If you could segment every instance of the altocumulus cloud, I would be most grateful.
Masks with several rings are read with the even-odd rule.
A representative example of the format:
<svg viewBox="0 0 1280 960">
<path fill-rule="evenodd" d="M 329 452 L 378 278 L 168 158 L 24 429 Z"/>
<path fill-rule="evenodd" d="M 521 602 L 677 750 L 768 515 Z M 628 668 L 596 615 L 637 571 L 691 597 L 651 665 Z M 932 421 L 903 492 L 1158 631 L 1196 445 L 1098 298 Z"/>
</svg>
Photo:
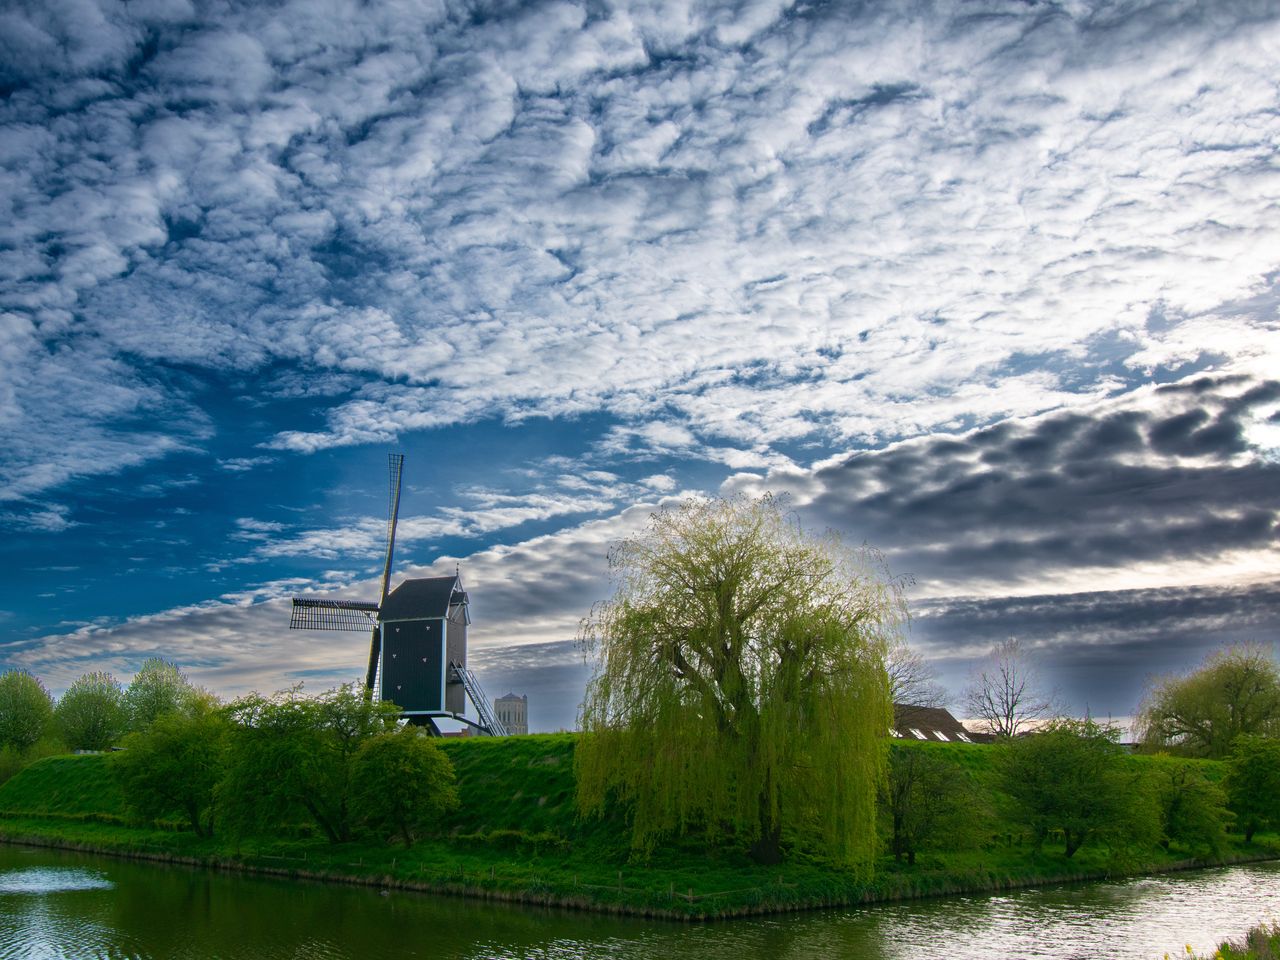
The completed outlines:
<svg viewBox="0 0 1280 960">
<path fill-rule="evenodd" d="M 1095 401 L 1160 371 L 1231 360 L 1249 372 L 1276 363 L 1273 216 L 1277 198 L 1276 19 L 1269 3 L 940 1 L 865 5 L 766 3 L 494 4 L 229 3 L 205 10 L 182 2 L 11 3 L 1 16 L 0 416 L 3 496 L 48 523 L 46 495 L 72 479 L 154 460 L 230 432 L 201 392 L 209 377 L 262 376 L 264 397 L 308 388 L 313 403 L 247 427 L 227 463 L 252 464 L 255 445 L 302 453 L 480 419 L 608 413 L 620 431 L 600 435 L 600 457 L 645 448 L 742 467 L 776 466 L 806 444 L 841 450 Z"/>
</svg>

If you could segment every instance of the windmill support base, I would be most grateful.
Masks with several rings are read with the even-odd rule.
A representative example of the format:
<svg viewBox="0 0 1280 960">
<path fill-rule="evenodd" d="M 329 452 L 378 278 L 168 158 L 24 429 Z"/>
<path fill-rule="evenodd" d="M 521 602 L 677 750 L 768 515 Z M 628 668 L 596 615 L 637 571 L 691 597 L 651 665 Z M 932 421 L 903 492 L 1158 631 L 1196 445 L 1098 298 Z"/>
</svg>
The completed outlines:
<svg viewBox="0 0 1280 960">
<path fill-rule="evenodd" d="M 493 730 L 481 723 L 456 713 L 445 711 L 403 711 L 399 715 L 404 718 L 412 725 L 429 727 L 433 736 L 441 736 L 440 731 L 434 720 L 439 719 L 449 719 L 465 724 L 486 735 L 494 735 Z"/>
</svg>

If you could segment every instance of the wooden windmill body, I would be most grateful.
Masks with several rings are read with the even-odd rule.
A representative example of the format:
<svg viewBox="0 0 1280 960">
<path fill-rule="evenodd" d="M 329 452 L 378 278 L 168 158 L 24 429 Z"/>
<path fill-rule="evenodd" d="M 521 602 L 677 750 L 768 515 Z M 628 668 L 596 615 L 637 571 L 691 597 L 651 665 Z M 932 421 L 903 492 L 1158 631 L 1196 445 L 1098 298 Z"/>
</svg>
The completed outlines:
<svg viewBox="0 0 1280 960">
<path fill-rule="evenodd" d="M 460 574 L 403 580 L 394 590 L 389 590 L 404 456 L 393 453 L 389 458 L 391 478 L 387 545 L 380 602 L 294 597 L 290 628 L 298 629 L 372 631 L 365 685 L 367 695 L 397 704 L 406 720 L 437 730 L 435 719 L 453 719 L 494 736 L 506 735 L 475 675 L 467 668 L 467 628 L 470 623 L 469 598 L 462 585 Z M 470 699 L 480 720 L 465 717 L 466 700 Z"/>
</svg>

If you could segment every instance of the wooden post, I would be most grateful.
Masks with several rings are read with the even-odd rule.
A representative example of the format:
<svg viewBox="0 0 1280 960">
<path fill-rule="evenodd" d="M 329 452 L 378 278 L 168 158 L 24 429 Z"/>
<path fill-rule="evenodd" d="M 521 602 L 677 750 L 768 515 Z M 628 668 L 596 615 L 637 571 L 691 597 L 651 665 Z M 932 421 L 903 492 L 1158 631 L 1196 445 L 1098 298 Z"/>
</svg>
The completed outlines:
<svg viewBox="0 0 1280 960">
<path fill-rule="evenodd" d="M 618 888 L 619 892 L 623 892 L 623 880 L 622 871 L 618 871 Z"/>
</svg>

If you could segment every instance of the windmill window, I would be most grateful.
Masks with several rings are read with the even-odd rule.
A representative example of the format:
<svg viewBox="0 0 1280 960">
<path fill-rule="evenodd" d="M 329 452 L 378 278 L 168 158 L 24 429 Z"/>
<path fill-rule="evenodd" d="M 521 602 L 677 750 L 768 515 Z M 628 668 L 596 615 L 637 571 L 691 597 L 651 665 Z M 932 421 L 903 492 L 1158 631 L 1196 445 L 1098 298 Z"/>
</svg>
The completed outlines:
<svg viewBox="0 0 1280 960">
<path fill-rule="evenodd" d="M 910 732 L 918 739 L 923 740 L 927 739 L 926 735 L 920 730 L 916 728 L 910 728 Z"/>
<path fill-rule="evenodd" d="M 936 730 L 932 733 L 940 740 L 949 742 L 949 738 L 946 734 L 941 731 Z"/>
<path fill-rule="evenodd" d="M 957 738 L 964 742 L 969 743 L 973 743 L 966 734 L 958 732 L 956 734 Z"/>
</svg>

